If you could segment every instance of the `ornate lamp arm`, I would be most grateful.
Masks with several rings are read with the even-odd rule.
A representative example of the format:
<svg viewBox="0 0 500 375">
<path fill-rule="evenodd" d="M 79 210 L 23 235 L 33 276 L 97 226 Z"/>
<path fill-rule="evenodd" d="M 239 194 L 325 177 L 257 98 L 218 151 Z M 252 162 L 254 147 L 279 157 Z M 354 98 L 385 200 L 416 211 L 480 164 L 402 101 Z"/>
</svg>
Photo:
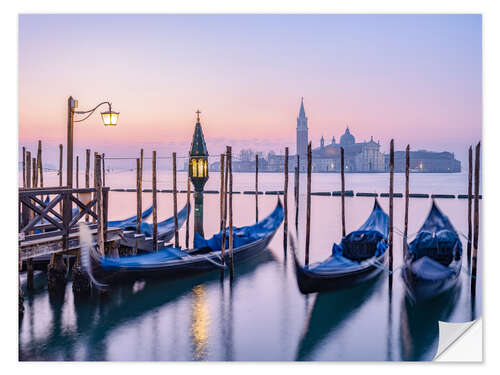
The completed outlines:
<svg viewBox="0 0 500 375">
<path fill-rule="evenodd" d="M 81 122 L 85 120 L 91 116 L 95 111 L 97 108 L 104 104 L 107 104 L 109 108 L 110 113 L 112 109 L 111 107 L 111 103 L 106 101 L 98 104 L 97 106 L 90 110 L 86 111 L 72 111 L 76 114 L 87 114 L 88 112 L 88 115 L 81 119 L 77 120 L 73 120 L 73 122 Z"/>
</svg>

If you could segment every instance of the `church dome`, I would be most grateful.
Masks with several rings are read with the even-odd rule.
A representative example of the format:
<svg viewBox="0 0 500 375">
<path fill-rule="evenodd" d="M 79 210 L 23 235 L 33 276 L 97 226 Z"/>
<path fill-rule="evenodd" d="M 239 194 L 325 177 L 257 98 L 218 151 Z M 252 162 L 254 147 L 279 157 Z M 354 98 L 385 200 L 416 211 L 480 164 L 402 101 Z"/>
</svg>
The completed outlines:
<svg viewBox="0 0 500 375">
<path fill-rule="evenodd" d="M 349 128 L 347 126 L 345 133 L 341 136 L 340 140 L 340 144 L 343 145 L 355 144 L 355 139 L 353 135 L 350 132 Z"/>
</svg>

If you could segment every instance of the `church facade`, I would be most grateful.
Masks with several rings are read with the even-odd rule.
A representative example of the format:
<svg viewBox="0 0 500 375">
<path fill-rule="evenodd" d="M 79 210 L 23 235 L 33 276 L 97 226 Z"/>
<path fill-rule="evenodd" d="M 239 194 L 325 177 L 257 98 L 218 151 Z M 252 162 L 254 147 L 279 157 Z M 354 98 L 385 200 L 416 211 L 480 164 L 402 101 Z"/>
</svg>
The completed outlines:
<svg viewBox="0 0 500 375">
<path fill-rule="evenodd" d="M 373 140 L 372 136 L 369 142 L 356 142 L 355 136 L 351 134 L 349 127 L 347 127 L 344 134 L 340 138 L 340 142 L 337 143 L 333 136 L 330 143 L 326 145 L 324 137 L 321 137 L 320 146 L 312 149 L 312 168 L 313 172 L 340 172 L 340 147 L 344 149 L 345 172 L 382 172 L 386 171 L 386 166 L 384 154 L 380 152 L 380 143 Z M 304 104 L 302 98 L 297 122 L 297 145 L 296 149 L 301 161 L 301 171 L 306 171 L 308 134 L 308 121 L 305 113 Z"/>
</svg>

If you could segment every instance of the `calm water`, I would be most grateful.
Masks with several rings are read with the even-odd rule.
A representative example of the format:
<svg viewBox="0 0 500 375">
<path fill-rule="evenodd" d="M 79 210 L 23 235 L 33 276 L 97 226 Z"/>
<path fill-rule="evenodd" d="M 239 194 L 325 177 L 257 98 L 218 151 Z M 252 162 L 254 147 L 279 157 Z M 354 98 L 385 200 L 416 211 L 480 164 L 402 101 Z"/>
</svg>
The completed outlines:
<svg viewBox="0 0 500 375">
<path fill-rule="evenodd" d="M 235 280 L 231 285 L 227 277 L 221 283 L 218 272 L 178 280 L 139 282 L 117 286 L 106 296 L 96 295 L 81 301 L 74 298 L 69 281 L 63 299 L 52 300 L 47 293 L 45 273 L 35 274 L 35 291 L 29 294 L 24 288 L 25 275 L 21 275 L 25 297 L 25 312 L 19 326 L 19 351 L 21 360 L 228 360 L 273 361 L 306 360 L 431 360 L 437 350 L 438 320 L 460 322 L 472 320 L 481 314 L 481 256 L 476 304 L 471 306 L 469 280 L 464 262 L 460 288 L 431 305 L 412 306 L 407 302 L 399 270 L 402 260 L 402 237 L 395 234 L 395 272 L 392 294 L 388 289 L 388 276 L 384 273 L 375 281 L 350 290 L 305 296 L 298 291 L 291 256 L 283 248 L 283 233 L 281 227 L 267 251 L 254 260 L 236 266 Z M 311 262 L 322 260 L 329 255 L 333 242 L 341 240 L 340 197 L 312 196 Z M 466 174 L 412 174 L 411 179 L 411 193 L 466 193 L 467 179 Z M 388 192 L 388 174 L 347 174 L 345 188 L 363 192 Z M 372 208 L 373 198 L 346 198 L 346 226 L 348 231 L 356 229 L 366 219 Z M 467 199 L 442 199 L 437 202 L 461 233 L 467 233 Z M 119 219 L 135 214 L 135 193 L 111 192 L 110 197 L 110 219 Z M 254 196 L 234 195 L 234 220 L 237 227 L 255 222 L 255 205 Z M 409 233 L 415 233 L 425 218 L 432 202 L 428 199 L 411 199 L 410 205 Z M 205 194 L 205 232 L 207 236 L 218 231 L 218 194 Z M 339 174 L 312 174 L 313 191 L 339 190 L 340 178 Z M 106 185 L 113 187 L 135 188 L 135 172 L 107 174 Z M 298 235 L 300 256 L 303 260 L 305 217 L 305 176 L 302 176 Z M 261 190 L 283 190 L 283 178 L 281 174 L 260 174 Z M 234 174 L 234 191 L 252 190 L 254 185 L 253 174 Z M 160 193 L 159 198 L 159 219 L 172 216 L 172 195 Z M 259 196 L 260 217 L 267 215 L 275 205 L 277 196 Z M 395 228 L 403 229 L 404 199 L 395 198 Z M 289 225 L 294 233 L 293 175 L 290 175 Z M 160 170 L 159 189 L 171 189 L 171 174 Z M 395 179 L 395 192 L 404 192 L 404 174 L 396 174 Z M 205 189 L 218 189 L 219 174 L 212 173 Z M 178 189 L 185 189 L 186 179 L 184 171 L 178 178 Z M 55 185 L 55 174 L 45 174 L 45 185 Z M 144 208 L 151 203 L 151 194 L 144 193 Z M 388 212 L 388 198 L 379 198 L 383 208 Z M 179 207 L 185 203 L 186 195 L 179 195 Z M 150 179 L 145 171 L 145 189 L 150 186 Z M 180 236 L 184 245 L 185 232 L 182 227 Z"/>
</svg>

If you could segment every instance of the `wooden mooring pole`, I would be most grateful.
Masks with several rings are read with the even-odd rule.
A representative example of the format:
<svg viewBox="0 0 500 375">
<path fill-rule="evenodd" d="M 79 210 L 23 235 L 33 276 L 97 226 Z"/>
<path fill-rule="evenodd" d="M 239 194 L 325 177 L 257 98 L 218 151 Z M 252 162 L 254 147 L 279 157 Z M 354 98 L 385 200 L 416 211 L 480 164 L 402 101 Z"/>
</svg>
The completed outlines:
<svg viewBox="0 0 500 375">
<path fill-rule="evenodd" d="M 346 237 L 345 218 L 345 178 L 344 171 L 345 167 L 344 154 L 344 148 L 342 147 L 340 148 L 341 164 L 341 217 L 342 233 L 342 237 Z"/>
<path fill-rule="evenodd" d="M 141 165 L 140 164 L 140 158 L 136 158 L 136 234 L 140 234 L 141 230 L 140 230 L 142 219 L 142 207 L 141 193 L 140 169 Z"/>
<path fill-rule="evenodd" d="M 37 186 L 38 181 L 37 170 L 37 160 L 34 156 L 32 159 L 32 162 L 33 176 L 33 180 L 32 184 L 33 188 L 36 188 Z"/>
<path fill-rule="evenodd" d="M 157 186 L 156 163 L 156 151 L 153 151 L 152 158 L 152 190 L 153 212 L 153 250 L 158 252 L 158 236 L 157 205 Z"/>
<path fill-rule="evenodd" d="M 258 204 L 258 169 L 258 154 L 256 154 L 255 157 L 255 221 L 257 224 L 259 215 Z"/>
<path fill-rule="evenodd" d="M 220 157 L 220 230 L 222 231 L 224 228 L 224 171 L 226 166 L 225 165 L 225 154 L 221 154 Z"/>
<path fill-rule="evenodd" d="M 392 288 L 392 282 L 393 260 L 393 195 L 394 173 L 394 141 L 395 140 L 391 139 L 390 144 L 390 155 L 389 166 L 390 170 L 389 195 L 389 239 L 388 237 L 389 245 L 389 284 Z"/>
<path fill-rule="evenodd" d="M 100 161 L 98 156 L 99 156 L 98 152 L 94 152 L 94 187 L 96 190 L 98 186 L 97 183 L 98 170 L 99 171 L 101 167 Z M 98 216 L 98 205 L 96 205 L 94 210 L 94 214 L 95 212 Z M 96 222 L 96 220 L 93 216 L 92 221 L 94 225 Z M 97 189 L 96 191 L 95 195 L 97 198 Z"/>
<path fill-rule="evenodd" d="M 105 161 L 105 153 L 103 153 L 102 156 L 102 186 L 106 186 L 106 178 Z"/>
<path fill-rule="evenodd" d="M 187 210 L 186 227 L 186 231 L 185 235 L 186 235 L 185 241 L 185 245 L 186 249 L 189 249 L 189 245 L 190 229 L 189 224 L 190 226 L 190 213 L 191 209 L 190 196 L 191 190 L 190 192 L 191 186 L 190 187 L 191 183 L 189 176 L 189 172 L 188 171 L 187 182 Z"/>
<path fill-rule="evenodd" d="M 295 170 L 295 225 L 297 233 L 298 235 L 298 227 L 299 207 L 299 199 L 300 179 L 300 157 L 298 153 L 296 156 L 297 160 L 297 164 Z"/>
<path fill-rule="evenodd" d="M 229 164 L 227 148 L 229 146 L 226 146 L 225 166 L 224 179 L 224 195 L 223 216 L 222 241 L 222 245 L 221 249 L 225 250 L 226 242 L 226 229 L 227 221 L 228 199 L 228 184 Z"/>
<path fill-rule="evenodd" d="M 220 204 L 221 214 L 221 225 L 220 223 L 222 233 L 221 234 L 221 260 L 222 264 L 225 264 L 225 246 L 226 218 L 227 196 L 226 192 L 227 188 L 227 180 L 225 177 L 227 174 L 227 161 L 225 157 L 225 154 L 221 154 L 221 179 L 220 196 L 221 200 Z M 221 276 L 224 277 L 224 270 L 222 270 Z"/>
<path fill-rule="evenodd" d="M 479 234 L 479 195 L 480 173 L 480 142 L 476 145 L 475 152 L 475 157 L 474 180 L 474 223 L 473 246 L 472 260 L 472 264 L 471 291 L 471 295 L 473 299 L 475 299 L 476 289 L 477 263 L 478 246 Z"/>
<path fill-rule="evenodd" d="M 26 188 L 26 149 L 23 145 L 22 150 L 23 154 L 22 155 L 22 168 L 23 184 L 23 188 Z"/>
<path fill-rule="evenodd" d="M 40 187 L 44 187 L 43 176 L 43 172 L 42 153 L 42 144 L 40 139 L 38 142 L 37 161 L 37 165 L 39 185 Z"/>
<path fill-rule="evenodd" d="M 406 150 L 406 158 L 405 179 L 405 208 L 404 229 L 404 240 L 406 241 L 408 233 L 408 225 L 409 203 L 409 180 L 410 158 L 410 145 L 407 145 Z"/>
<path fill-rule="evenodd" d="M 59 179 L 59 185 L 60 187 L 63 186 L 62 183 L 63 177 L 62 173 L 63 163 L 63 145 L 61 144 L 59 144 L 59 169 L 58 173 Z"/>
<path fill-rule="evenodd" d="M 105 256 L 104 234 L 104 230 L 103 223 L 104 225 L 103 204 L 102 182 L 101 179 L 101 155 L 96 153 L 95 158 L 95 171 L 94 169 L 96 184 L 97 201 L 98 205 L 97 209 L 98 217 L 97 225 L 98 235 L 98 244 L 101 255 Z"/>
<path fill-rule="evenodd" d="M 76 159 L 76 187 L 78 190 L 79 186 L 79 157 L 77 154 Z"/>
<path fill-rule="evenodd" d="M 26 261 L 27 269 L 27 286 L 28 290 L 34 290 L 34 276 L 33 263 L 31 258 Z M 27 151 L 26 154 L 26 173 L 25 171 L 26 179 L 26 188 L 31 188 L 32 181 L 31 172 L 31 152 Z M 27 208 L 27 215 L 22 215 L 26 217 L 26 224 L 30 221 L 32 217 L 32 211 Z"/>
<path fill-rule="evenodd" d="M 289 152 L 289 148 L 287 147 L 285 148 L 284 171 L 284 223 L 284 227 L 283 244 L 285 252 L 286 254 L 287 248 L 288 226 L 288 166 Z"/>
<path fill-rule="evenodd" d="M 230 279 L 232 280 L 234 277 L 234 269 L 233 248 L 233 208 L 232 204 L 233 186 L 232 162 L 232 153 L 231 146 L 227 146 L 228 169 L 229 175 L 229 249 L 230 271 Z"/>
<path fill-rule="evenodd" d="M 179 230 L 178 226 L 177 205 L 177 178 L 176 173 L 177 175 L 176 156 L 176 152 L 172 152 L 173 174 L 173 188 L 172 186 L 173 194 L 173 199 L 174 221 L 174 246 L 179 249 Z"/>
<path fill-rule="evenodd" d="M 90 149 L 86 149 L 86 153 L 85 170 L 85 187 L 88 188 L 90 187 L 90 154 L 91 150 Z M 85 216 L 85 220 L 88 224 L 89 220 L 89 216 L 87 213 Z"/>
<path fill-rule="evenodd" d="M 468 188 L 468 225 L 467 258 L 467 263 L 470 268 L 471 259 L 472 239 L 472 199 L 473 177 L 473 154 L 472 145 L 469 148 L 469 153 Z"/>
<path fill-rule="evenodd" d="M 30 151 L 26 151 L 26 158 L 25 167 L 26 173 L 25 171 L 26 181 L 26 188 L 31 188 L 32 179 L 31 176 L 31 153 Z"/>
<path fill-rule="evenodd" d="M 307 152 L 307 196 L 306 219 L 306 231 L 305 254 L 305 265 L 308 266 L 309 264 L 309 259 L 310 237 L 310 229 L 311 219 L 310 215 L 311 211 L 311 183 L 312 161 L 311 142 L 309 142 Z"/>
</svg>

